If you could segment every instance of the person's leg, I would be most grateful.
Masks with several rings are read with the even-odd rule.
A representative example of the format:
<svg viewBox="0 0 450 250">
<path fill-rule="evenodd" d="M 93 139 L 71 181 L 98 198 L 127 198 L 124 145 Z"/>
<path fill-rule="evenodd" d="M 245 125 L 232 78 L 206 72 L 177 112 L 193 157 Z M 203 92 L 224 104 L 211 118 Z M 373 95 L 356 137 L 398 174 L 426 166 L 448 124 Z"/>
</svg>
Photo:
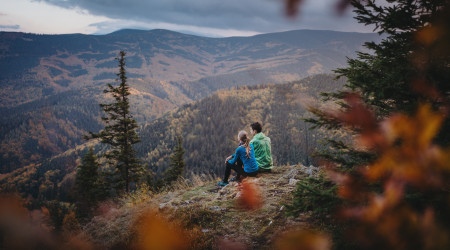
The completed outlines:
<svg viewBox="0 0 450 250">
<path fill-rule="evenodd" d="M 236 177 L 237 178 L 235 179 L 239 181 L 246 177 L 246 172 L 244 171 L 242 161 L 240 162 L 241 164 L 237 161 L 235 165 L 232 166 L 232 169 L 237 173 Z"/>
<path fill-rule="evenodd" d="M 231 173 L 231 171 L 233 164 L 231 164 L 227 162 L 226 165 L 225 173 L 224 175 L 223 182 L 226 183 L 228 182 L 228 179 Z"/>
<path fill-rule="evenodd" d="M 240 180 L 242 177 L 241 178 L 242 173 L 245 173 L 245 171 L 243 171 L 243 163 L 241 159 L 238 159 L 236 162 L 236 167 L 240 170 L 242 169 L 242 171 L 237 171 L 235 170 L 237 172 L 236 179 L 236 180 Z M 245 176 L 246 175 L 242 176 L 245 177 Z"/>
<path fill-rule="evenodd" d="M 224 182 L 228 182 L 228 179 L 231 173 L 231 169 L 235 171 L 237 173 L 238 179 L 246 176 L 246 174 L 243 168 L 243 165 L 241 160 L 239 165 L 239 159 L 235 164 L 231 164 L 227 163 L 226 167 L 225 174 L 223 181 Z"/>
</svg>

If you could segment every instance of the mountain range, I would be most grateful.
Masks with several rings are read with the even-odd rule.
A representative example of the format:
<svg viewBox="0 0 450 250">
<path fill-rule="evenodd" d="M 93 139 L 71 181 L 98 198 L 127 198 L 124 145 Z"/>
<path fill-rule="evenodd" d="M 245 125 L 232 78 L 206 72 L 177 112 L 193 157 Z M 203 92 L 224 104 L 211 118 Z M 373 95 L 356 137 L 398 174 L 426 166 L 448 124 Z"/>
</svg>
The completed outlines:
<svg viewBox="0 0 450 250">
<path fill-rule="evenodd" d="M 329 73 L 334 69 L 345 65 L 347 57 L 354 57 L 357 51 L 364 51 L 364 42 L 381 40 L 377 34 L 354 33 L 327 31 L 303 30 L 266 34 L 249 37 L 210 38 L 183 34 L 165 30 L 122 30 L 106 35 L 85 35 L 79 34 L 57 35 L 43 35 L 0 31 L 0 173 L 7 173 L 28 165 L 40 163 L 84 143 L 81 138 L 88 131 L 97 132 L 102 126 L 99 104 L 109 100 L 102 92 L 107 83 L 114 83 L 117 69 L 115 58 L 121 49 L 127 52 L 126 63 L 128 80 L 131 90 L 132 114 L 141 125 L 151 122 L 168 111 L 207 96 L 218 90 L 239 86 L 288 82 L 319 73 Z"/>
</svg>

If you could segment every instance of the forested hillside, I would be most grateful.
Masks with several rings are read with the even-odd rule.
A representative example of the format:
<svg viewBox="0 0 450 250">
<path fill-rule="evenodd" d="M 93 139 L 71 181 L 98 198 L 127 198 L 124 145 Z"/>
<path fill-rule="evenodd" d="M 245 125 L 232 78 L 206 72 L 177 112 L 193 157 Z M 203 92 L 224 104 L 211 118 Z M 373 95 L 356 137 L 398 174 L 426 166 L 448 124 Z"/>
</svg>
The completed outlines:
<svg viewBox="0 0 450 250">
<path fill-rule="evenodd" d="M 131 112 L 140 125 L 161 116 L 164 112 L 209 95 L 219 89 L 226 89 L 234 86 L 279 83 L 296 80 L 312 74 L 325 73 L 345 64 L 346 57 L 354 57 L 356 50 L 365 50 L 360 46 L 367 41 L 376 41 L 381 38 L 375 34 L 348 33 L 342 32 L 303 30 L 259 35 L 251 37 L 209 38 L 189 35 L 163 30 L 142 31 L 136 30 L 123 30 L 103 36 L 74 34 L 66 35 L 42 35 L 7 32 L 0 32 L 0 173 L 7 173 L 21 167 L 42 162 L 81 143 L 81 135 L 90 131 L 97 132 L 101 125 L 97 103 L 104 103 L 106 96 L 101 93 L 107 83 L 115 83 L 117 63 L 114 59 L 120 49 L 127 52 L 126 64 L 128 81 L 132 89 Z"/>
<path fill-rule="evenodd" d="M 7 173 L 14 170 L 18 167 L 32 163 L 37 163 L 44 159 L 49 158 L 54 155 L 62 153 L 66 150 L 74 147 L 79 144 L 83 143 L 82 136 L 88 130 L 96 130 L 100 129 L 100 110 L 97 102 L 91 96 L 88 88 L 80 93 L 74 93 L 77 91 L 69 91 L 56 95 L 52 96 L 41 101 L 35 101 L 12 108 L 1 108 L 0 124 L 3 124 L 0 128 L 0 149 L 1 173 Z"/>
<path fill-rule="evenodd" d="M 238 132 L 243 129 L 250 133 L 250 124 L 257 121 L 263 123 L 263 132 L 272 139 L 272 153 L 276 165 L 301 162 L 305 164 L 311 164 L 311 154 L 320 146 L 320 142 L 323 136 L 320 131 L 309 131 L 309 126 L 301 119 L 309 117 L 308 106 L 316 104 L 321 91 L 331 91 L 343 88 L 345 80 L 335 80 L 333 75 L 316 75 L 296 82 L 278 85 L 265 85 L 235 88 L 230 91 L 219 91 L 212 95 L 197 102 L 187 104 L 180 108 L 167 114 L 144 127 L 140 133 L 143 142 L 136 146 L 139 153 L 156 173 L 162 173 L 169 165 L 168 155 L 171 154 L 176 142 L 176 136 L 181 135 L 184 141 L 186 169 L 185 173 L 187 177 L 193 174 L 210 174 L 215 176 L 223 174 L 223 163 L 225 158 L 233 153 L 238 144 L 236 137 Z"/>
<path fill-rule="evenodd" d="M 220 177 L 223 173 L 223 162 L 226 156 L 233 154 L 237 144 L 236 137 L 239 130 L 246 129 L 249 133 L 249 124 L 259 120 L 263 125 L 263 132 L 272 139 L 272 152 L 276 164 L 298 163 L 311 164 L 312 160 L 310 156 L 316 148 L 321 146 L 320 142 L 323 136 L 321 131 L 310 131 L 308 125 L 301 119 L 309 116 L 306 108 L 310 105 L 325 105 L 318 102 L 320 92 L 341 89 L 346 81 L 334 79 L 334 75 L 318 75 L 298 81 L 286 84 L 252 86 L 248 87 L 240 87 L 230 90 L 221 90 L 210 96 L 167 113 L 160 118 L 145 125 L 138 131 L 142 141 L 135 146 L 139 156 L 158 179 L 170 165 L 169 155 L 173 152 L 176 142 L 176 136 L 181 135 L 183 139 L 183 146 L 186 152 L 184 158 L 186 163 L 185 176 L 208 174 Z M 82 155 L 88 151 L 85 144 L 48 159 L 41 164 L 34 164 L 5 175 L 0 180 L 2 191 L 16 191 L 38 202 L 57 198 L 61 201 L 68 201 L 70 197 L 70 188 L 74 181 L 74 173 Z M 90 141 L 88 145 L 95 146 L 97 152 L 102 152 L 105 148 Z M 332 135 L 342 137 L 343 133 Z"/>
</svg>

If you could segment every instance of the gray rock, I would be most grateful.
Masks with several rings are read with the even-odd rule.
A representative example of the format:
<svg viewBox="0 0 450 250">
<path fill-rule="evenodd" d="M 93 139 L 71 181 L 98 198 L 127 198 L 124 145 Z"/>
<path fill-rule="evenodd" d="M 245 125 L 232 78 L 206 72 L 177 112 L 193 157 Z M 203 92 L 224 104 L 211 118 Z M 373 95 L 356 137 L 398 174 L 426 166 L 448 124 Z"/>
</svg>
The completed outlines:
<svg viewBox="0 0 450 250">
<path fill-rule="evenodd" d="M 225 209 L 218 206 L 215 206 L 207 208 L 214 211 L 221 211 L 225 210 Z"/>
<path fill-rule="evenodd" d="M 167 203 L 162 203 L 160 204 L 159 205 L 159 210 L 162 210 L 169 206 L 169 204 Z"/>
<path fill-rule="evenodd" d="M 317 174 L 319 170 L 318 167 L 313 167 L 315 166 L 311 165 L 305 169 L 305 174 L 306 174 L 310 177 L 311 177 Z"/>
<path fill-rule="evenodd" d="M 280 182 L 283 178 L 288 179 L 294 178 L 299 174 L 299 170 L 297 169 L 293 169 L 291 170 L 286 174 L 282 177 L 280 178 L 279 179 Z"/>
<path fill-rule="evenodd" d="M 289 185 L 291 186 L 295 186 L 296 184 L 299 180 L 292 178 L 290 179 L 289 180 Z"/>
</svg>

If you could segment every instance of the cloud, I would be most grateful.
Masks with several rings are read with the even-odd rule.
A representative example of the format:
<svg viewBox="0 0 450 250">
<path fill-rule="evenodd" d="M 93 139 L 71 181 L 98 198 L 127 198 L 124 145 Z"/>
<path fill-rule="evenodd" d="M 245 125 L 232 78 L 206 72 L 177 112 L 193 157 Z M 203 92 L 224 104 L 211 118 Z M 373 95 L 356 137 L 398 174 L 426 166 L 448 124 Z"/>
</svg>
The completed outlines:
<svg viewBox="0 0 450 250">
<path fill-rule="evenodd" d="M 244 1 L 238 0 L 162 0 L 158 1 L 150 0 L 34 0 L 69 9 L 83 10 L 93 15 L 103 16 L 117 20 L 127 20 L 132 24 L 133 22 L 150 26 L 157 24 L 182 28 L 205 30 L 210 29 L 214 31 L 238 31 L 246 33 L 261 33 L 297 29 L 329 29 L 345 31 L 369 31 L 360 25 L 348 15 L 340 18 L 335 16 L 333 2 L 328 0 L 309 0 L 302 6 L 300 17 L 294 20 L 287 19 L 284 14 L 284 1 L 278 0 L 248 0 Z M 99 33 L 106 32 L 100 28 Z"/>
<path fill-rule="evenodd" d="M 0 25 L 0 29 L 3 30 L 18 30 L 20 29 L 20 25 Z"/>
</svg>

